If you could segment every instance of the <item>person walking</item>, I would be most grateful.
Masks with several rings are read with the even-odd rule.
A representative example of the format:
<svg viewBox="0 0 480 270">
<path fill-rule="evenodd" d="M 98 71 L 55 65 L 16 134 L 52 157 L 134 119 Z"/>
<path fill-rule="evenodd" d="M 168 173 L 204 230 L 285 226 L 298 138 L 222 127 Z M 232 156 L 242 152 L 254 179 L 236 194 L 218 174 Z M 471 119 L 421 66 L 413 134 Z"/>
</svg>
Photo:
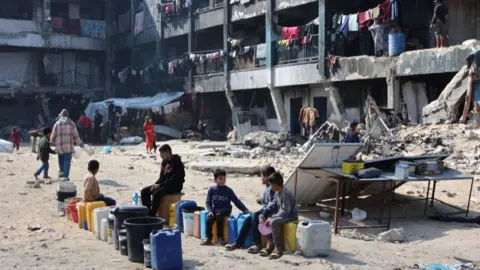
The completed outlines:
<svg viewBox="0 0 480 270">
<path fill-rule="evenodd" d="M 84 146 L 79 136 L 78 131 L 75 124 L 69 117 L 68 111 L 64 108 L 59 115 L 59 117 L 53 128 L 50 140 L 51 144 L 55 145 L 55 149 L 58 154 L 58 162 L 60 171 L 59 178 L 63 178 L 63 180 L 69 181 L 70 166 L 72 158 L 72 154 L 74 153 L 74 145 L 76 144 L 82 147 Z"/>
<path fill-rule="evenodd" d="M 78 122 L 79 130 L 80 128 L 79 132 L 83 141 L 83 142 L 87 142 L 87 138 L 90 139 L 89 137 L 92 126 L 92 122 L 86 115 L 86 113 L 82 113 L 82 115 L 79 120 Z"/>
<path fill-rule="evenodd" d="M 95 112 L 95 114 L 93 123 L 94 135 L 94 139 L 95 143 L 100 144 L 101 142 L 101 126 L 103 122 L 103 117 L 97 109 Z"/>
</svg>

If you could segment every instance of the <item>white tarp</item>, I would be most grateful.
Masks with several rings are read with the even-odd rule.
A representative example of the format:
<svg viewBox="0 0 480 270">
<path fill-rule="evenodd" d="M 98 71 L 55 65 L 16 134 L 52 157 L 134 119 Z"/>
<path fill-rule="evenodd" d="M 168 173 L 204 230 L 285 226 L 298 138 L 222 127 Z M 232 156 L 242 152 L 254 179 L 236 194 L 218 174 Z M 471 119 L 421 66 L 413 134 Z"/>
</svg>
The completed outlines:
<svg viewBox="0 0 480 270">
<path fill-rule="evenodd" d="M 176 99 L 184 95 L 184 92 L 163 92 L 151 97 L 125 98 L 113 98 L 105 100 L 100 102 L 90 103 L 87 107 L 85 111 L 86 115 L 91 119 L 94 119 L 95 110 L 99 110 L 105 121 L 108 116 L 108 104 L 112 103 L 114 106 L 119 107 L 126 109 L 136 109 L 143 110 L 154 109 L 160 111 L 162 106 L 170 103 Z"/>
<path fill-rule="evenodd" d="M 13 151 L 13 144 L 11 142 L 4 140 L 0 139 L 0 153 L 12 153 Z"/>
</svg>

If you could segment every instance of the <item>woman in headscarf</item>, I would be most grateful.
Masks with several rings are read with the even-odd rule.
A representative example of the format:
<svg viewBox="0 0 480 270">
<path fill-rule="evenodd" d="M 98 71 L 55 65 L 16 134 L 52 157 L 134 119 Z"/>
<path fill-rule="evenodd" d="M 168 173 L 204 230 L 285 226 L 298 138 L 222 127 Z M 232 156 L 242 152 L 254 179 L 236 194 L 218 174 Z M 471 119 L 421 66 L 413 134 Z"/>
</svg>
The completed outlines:
<svg viewBox="0 0 480 270">
<path fill-rule="evenodd" d="M 153 144 L 155 143 L 154 136 L 155 136 L 152 118 L 149 116 L 145 116 L 144 130 L 146 141 L 146 146 L 147 152 L 151 152 L 153 148 Z"/>
<path fill-rule="evenodd" d="M 468 84 L 464 107 L 462 115 L 459 122 L 464 124 L 467 120 L 468 115 L 470 111 L 472 99 L 474 104 L 474 113 L 480 112 L 479 104 L 475 97 L 480 94 L 480 50 L 477 50 L 467 57 L 468 77 Z"/>
</svg>

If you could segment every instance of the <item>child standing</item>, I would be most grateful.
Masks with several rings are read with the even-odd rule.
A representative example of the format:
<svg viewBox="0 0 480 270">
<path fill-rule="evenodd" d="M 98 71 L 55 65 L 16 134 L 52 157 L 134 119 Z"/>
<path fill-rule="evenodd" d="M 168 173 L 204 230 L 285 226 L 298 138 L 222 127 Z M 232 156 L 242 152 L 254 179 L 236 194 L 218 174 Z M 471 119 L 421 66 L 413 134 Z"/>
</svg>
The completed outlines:
<svg viewBox="0 0 480 270">
<path fill-rule="evenodd" d="M 148 116 L 146 118 L 145 116 L 144 131 L 146 139 L 146 149 L 148 153 L 150 153 L 154 147 L 153 148 L 155 134 L 154 129 L 152 117 Z"/>
<path fill-rule="evenodd" d="M 48 175 L 49 165 L 49 155 L 52 154 L 56 154 L 56 152 L 51 149 L 50 144 L 50 139 L 51 129 L 47 127 L 42 130 L 43 135 L 39 142 L 37 160 L 40 160 L 42 163 L 42 165 L 33 176 L 38 180 L 38 176 L 43 172 L 44 176 L 42 177 L 45 179 L 51 179 Z"/>
<path fill-rule="evenodd" d="M 270 256 L 270 259 L 279 259 L 283 254 L 283 248 L 281 245 L 281 229 L 284 224 L 293 221 L 298 220 L 298 211 L 295 198 L 289 190 L 283 186 L 283 178 L 280 173 L 276 172 L 267 177 L 271 188 L 275 193 L 274 201 L 265 208 L 259 218 L 261 223 L 265 223 L 272 228 L 273 244 L 271 237 L 268 246 L 260 252 L 260 256 Z"/>
<path fill-rule="evenodd" d="M 10 135 L 10 139 L 13 144 L 15 150 L 16 148 L 17 152 L 19 150 L 19 146 L 21 139 L 21 135 L 20 130 L 19 132 L 17 128 L 13 128 Z"/>
<path fill-rule="evenodd" d="M 201 243 L 204 245 L 212 245 L 213 234 L 212 230 L 214 221 L 216 221 L 217 231 L 217 245 L 224 245 L 223 232 L 224 219 L 230 216 L 232 209 L 231 202 L 233 202 L 238 209 L 245 213 L 249 212 L 245 205 L 241 202 L 230 187 L 226 186 L 226 171 L 218 168 L 214 173 L 214 178 L 216 185 L 210 187 L 207 194 L 206 205 L 208 212 L 206 228 L 207 239 Z"/>
<path fill-rule="evenodd" d="M 248 248 L 247 252 L 253 254 L 259 253 L 261 248 L 261 238 L 259 230 L 258 232 L 259 217 L 270 202 L 273 201 L 275 192 L 271 190 L 268 180 L 268 176 L 275 173 L 275 169 L 270 166 L 265 166 L 261 168 L 261 180 L 262 184 L 266 186 L 265 190 L 260 201 L 261 209 L 255 212 L 250 216 L 246 218 L 235 242 L 235 243 L 227 245 L 225 247 L 227 251 L 231 251 L 237 248 L 243 246 L 248 233 L 252 228 L 253 234 L 253 243 L 248 243 L 249 245 L 253 245 Z"/>
<path fill-rule="evenodd" d="M 86 202 L 101 201 L 105 202 L 107 206 L 112 206 L 116 205 L 116 201 L 114 199 L 107 197 L 100 193 L 99 184 L 96 178 L 96 174 L 98 173 L 99 169 L 99 162 L 96 160 L 91 160 L 88 164 L 88 168 L 89 174 L 85 177 L 84 182 L 84 192 L 83 201 Z"/>
</svg>

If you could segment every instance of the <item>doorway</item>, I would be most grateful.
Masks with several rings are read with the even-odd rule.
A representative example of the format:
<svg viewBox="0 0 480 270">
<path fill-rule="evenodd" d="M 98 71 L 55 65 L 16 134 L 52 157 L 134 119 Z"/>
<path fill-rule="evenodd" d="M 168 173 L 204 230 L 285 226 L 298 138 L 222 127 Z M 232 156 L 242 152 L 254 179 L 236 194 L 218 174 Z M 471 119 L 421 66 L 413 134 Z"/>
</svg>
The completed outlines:
<svg viewBox="0 0 480 270">
<path fill-rule="evenodd" d="M 314 128 L 313 132 L 315 132 L 317 128 L 327 121 L 327 101 L 328 103 L 327 97 L 314 97 L 313 100 L 313 106 L 318 112 L 319 116 L 317 119 L 316 124 Z"/>
<path fill-rule="evenodd" d="M 291 98 L 290 101 L 290 135 L 294 136 L 301 133 L 301 128 L 300 124 L 298 120 L 301 108 L 303 107 L 303 100 L 300 96 L 300 98 Z"/>
</svg>

